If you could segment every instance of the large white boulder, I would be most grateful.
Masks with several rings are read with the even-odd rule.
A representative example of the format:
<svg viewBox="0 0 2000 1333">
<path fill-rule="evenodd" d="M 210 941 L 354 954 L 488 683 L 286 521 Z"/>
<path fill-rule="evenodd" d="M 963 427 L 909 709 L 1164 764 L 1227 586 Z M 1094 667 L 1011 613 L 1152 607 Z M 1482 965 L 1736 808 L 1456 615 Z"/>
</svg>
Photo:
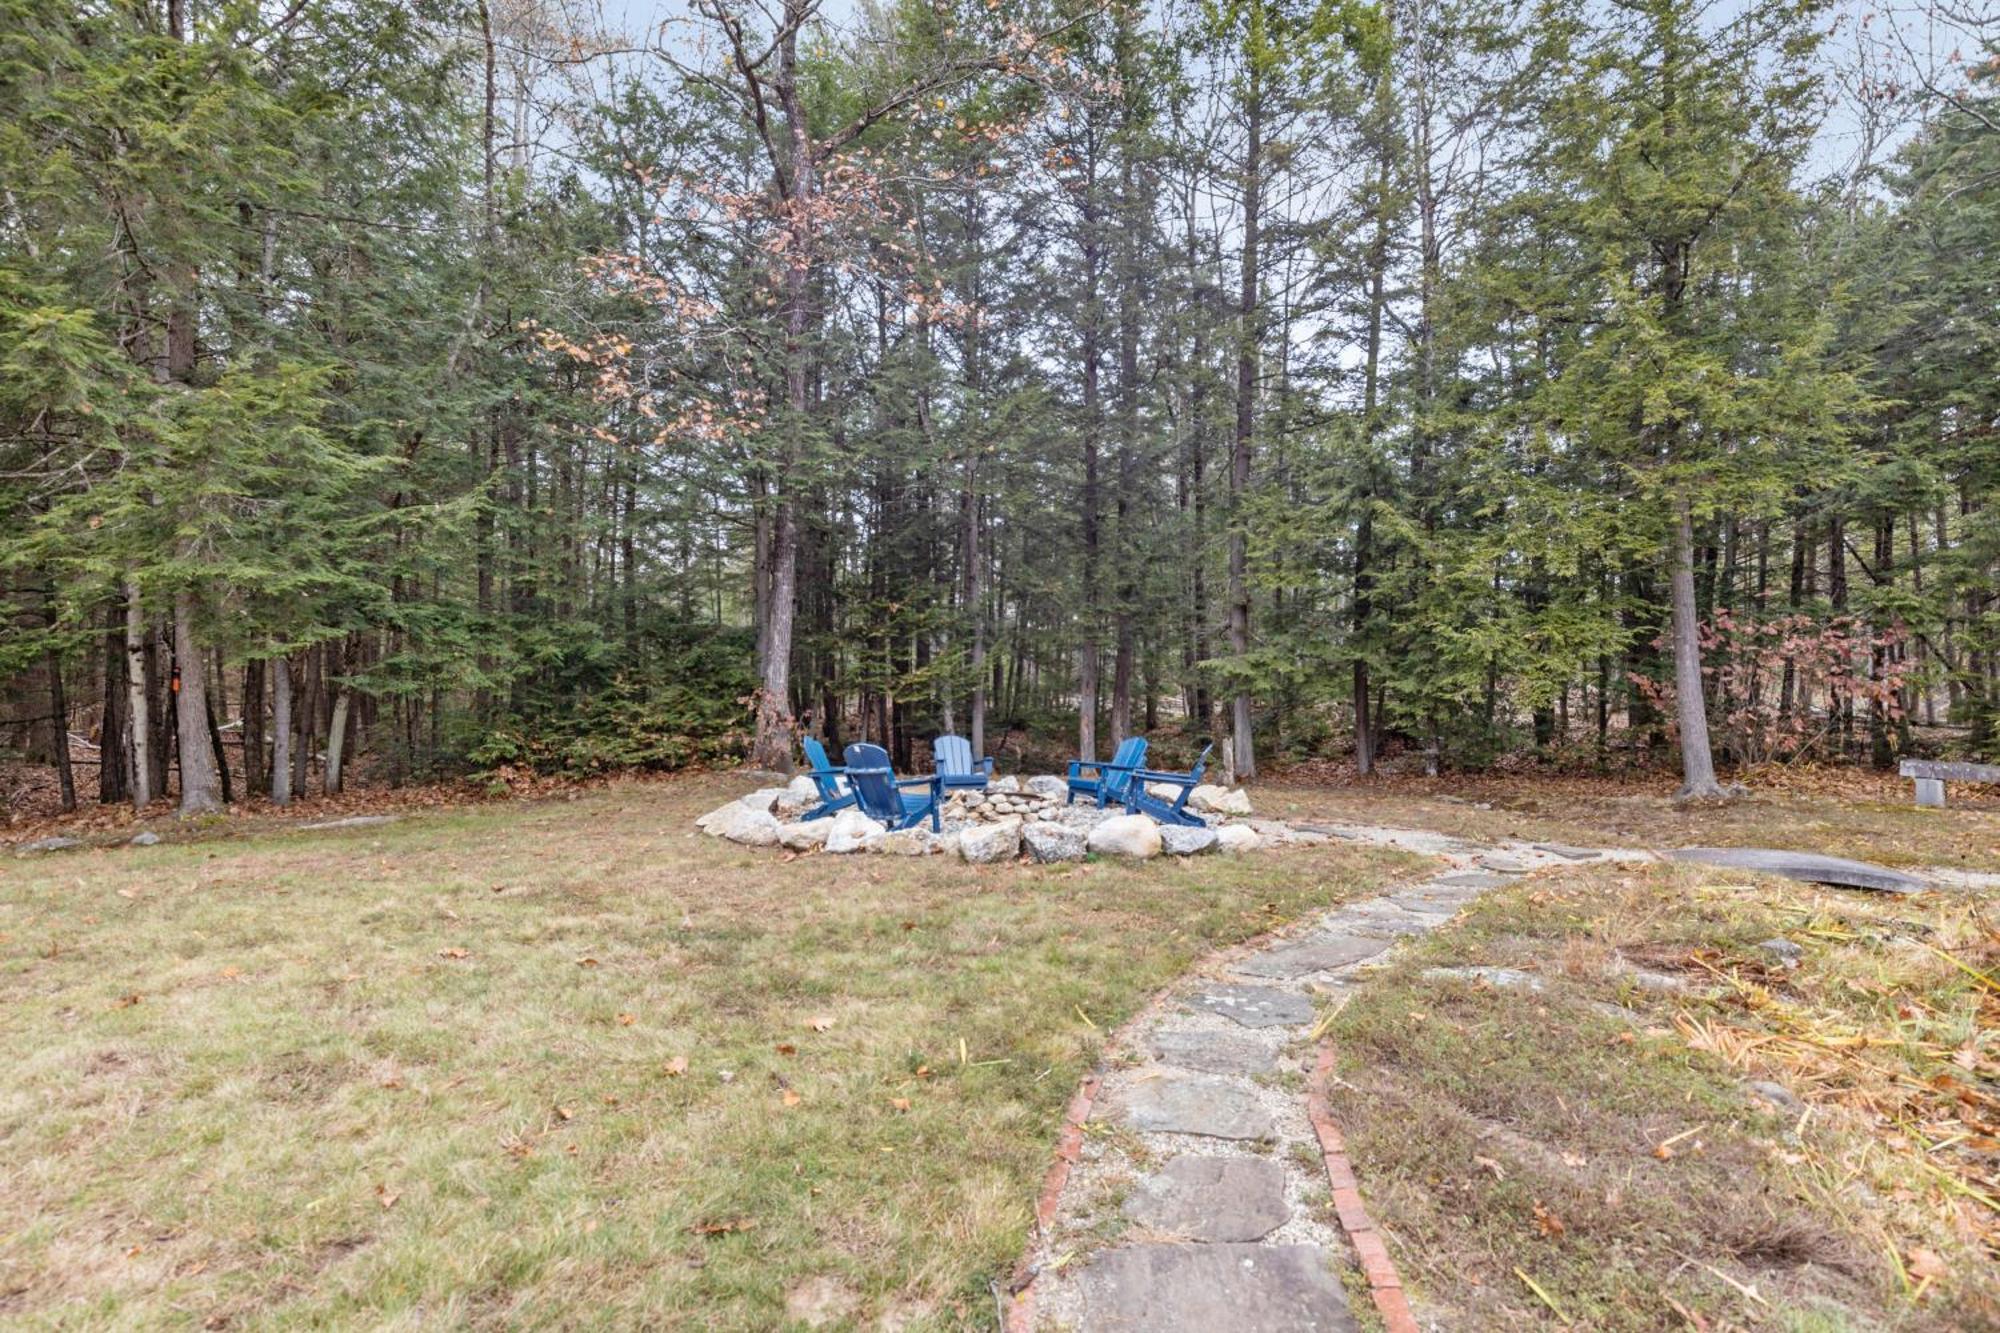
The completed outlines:
<svg viewBox="0 0 2000 1333">
<path fill-rule="evenodd" d="M 824 848 L 831 854 L 844 854 L 868 850 L 886 834 L 887 830 L 882 824 L 853 809 L 847 809 L 832 817 Z"/>
<path fill-rule="evenodd" d="M 788 787 L 769 787 L 759 789 L 740 798 L 740 803 L 751 809 L 771 813 L 788 794 Z"/>
<path fill-rule="evenodd" d="M 780 840 L 780 825 L 770 811 L 739 805 L 735 814 L 720 824 L 721 836 L 738 843 L 751 846 L 773 846 Z"/>
<path fill-rule="evenodd" d="M 818 786 L 810 776 L 801 775 L 793 778 L 776 802 L 776 810 L 788 813 L 807 809 L 819 802 Z"/>
<path fill-rule="evenodd" d="M 1187 807 L 1199 812 L 1246 816 L 1252 813 L 1252 807 L 1246 794 L 1240 789 L 1231 789 L 1205 783 L 1197 785 L 1189 795 Z"/>
<path fill-rule="evenodd" d="M 827 841 L 833 821 L 829 818 L 782 825 L 780 831 L 780 844 L 789 850 L 805 851 L 823 847 Z"/>
<path fill-rule="evenodd" d="M 1086 844 L 1083 834 L 1078 830 L 1059 823 L 1037 821 L 1025 825 L 1022 830 L 1022 839 L 1027 851 L 1036 862 L 1046 863 L 1081 860 L 1086 853 Z"/>
<path fill-rule="evenodd" d="M 1159 855 L 1163 847 L 1159 826 L 1146 815 L 1127 814 L 1111 817 L 1097 824 L 1088 834 L 1087 845 L 1091 852 L 1102 855 L 1112 855 L 1144 860 Z"/>
<path fill-rule="evenodd" d="M 1067 796 L 1067 784 L 1064 777 L 1050 775 L 1041 775 L 1028 778 L 1025 789 L 1030 793 L 1060 800 Z"/>
<path fill-rule="evenodd" d="M 1015 793 L 1021 789 L 1019 780 L 1016 776 L 1008 775 L 989 780 L 988 787 L 990 791 L 1002 793 Z"/>
<path fill-rule="evenodd" d="M 969 827 L 961 831 L 959 837 L 960 854 L 966 862 L 976 864 L 992 863 L 1014 859 L 1020 848 L 1022 821 L 1010 817 L 993 823 Z"/>
<path fill-rule="evenodd" d="M 1246 825 L 1228 824 L 1216 830 L 1216 846 L 1218 851 L 1234 853 L 1253 850 L 1261 845 L 1261 839 L 1255 830 Z"/>
<path fill-rule="evenodd" d="M 734 818 L 737 811 L 744 809 L 740 801 L 732 801 L 711 811 L 695 820 L 696 827 L 713 836 L 720 836 L 729 822 Z"/>
<path fill-rule="evenodd" d="M 1217 835 L 1215 830 L 1205 827 L 1178 825 L 1162 825 L 1159 830 L 1164 852 L 1169 855 L 1183 856 L 1192 855 L 1211 850 L 1217 845 Z"/>
<path fill-rule="evenodd" d="M 909 856 L 927 856 L 934 848 L 933 834 L 925 827 L 914 827 L 890 832 L 883 835 L 875 849 L 890 854 Z"/>
</svg>

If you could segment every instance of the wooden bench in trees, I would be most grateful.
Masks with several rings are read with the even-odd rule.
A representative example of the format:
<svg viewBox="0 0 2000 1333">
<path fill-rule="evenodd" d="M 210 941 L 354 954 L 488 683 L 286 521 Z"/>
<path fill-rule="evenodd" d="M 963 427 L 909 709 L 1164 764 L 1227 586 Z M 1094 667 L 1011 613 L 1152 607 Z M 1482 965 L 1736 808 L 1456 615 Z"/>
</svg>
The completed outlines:
<svg viewBox="0 0 2000 1333">
<path fill-rule="evenodd" d="M 1959 762 L 1904 760 L 1900 766 L 1900 775 L 1915 780 L 1915 803 L 1920 807 L 1942 807 L 1946 806 L 1945 783 L 1951 781 L 1985 784 L 2000 784 L 2000 765 Z"/>
</svg>

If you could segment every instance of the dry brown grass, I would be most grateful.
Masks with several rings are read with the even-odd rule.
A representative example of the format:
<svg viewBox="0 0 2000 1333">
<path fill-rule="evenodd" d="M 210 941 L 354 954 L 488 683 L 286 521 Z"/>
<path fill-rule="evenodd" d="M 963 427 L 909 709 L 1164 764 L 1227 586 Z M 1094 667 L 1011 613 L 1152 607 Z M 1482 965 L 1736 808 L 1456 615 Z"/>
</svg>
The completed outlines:
<svg viewBox="0 0 2000 1333">
<path fill-rule="evenodd" d="M 1334 1024 L 1342 1060 L 1338 1107 L 1364 1186 L 1406 1272 L 1430 1304 L 1466 1327 L 1854 1329 L 1993 1327 L 2000 1323 L 2000 1205 L 1993 1196 L 1995 1075 L 2000 1073 L 1992 991 L 1959 964 L 1990 972 L 1996 939 L 1963 897 L 1891 898 L 1662 866 L 1579 869 L 1492 895 L 1357 996 Z M 1472 964 L 1521 968 L 1538 978 L 1540 992 L 1472 984 L 1425 969 Z M 1761 942 L 1781 935 L 1802 945 L 1805 961 L 1789 970 Z M 1759 1098 L 1744 1086 L 1760 1078 L 1784 1085 L 1803 1106 Z"/>
<path fill-rule="evenodd" d="M 1189 863 L 973 868 L 940 859 L 804 857 L 793 861 L 688 834 L 692 817 L 749 784 L 714 778 L 610 787 L 572 800 L 431 812 L 390 826 L 311 833 L 274 827 L 147 849 L 115 848 L 0 863 L 0 1254 L 0 1323 L 80 1328 L 366 1326 L 767 1328 L 824 1317 L 917 1329 L 990 1323 L 989 1281 L 1017 1255 L 1062 1108 L 1106 1031 L 1205 952 L 1316 911 L 1387 876 L 1398 860 L 1336 847 Z"/>
</svg>

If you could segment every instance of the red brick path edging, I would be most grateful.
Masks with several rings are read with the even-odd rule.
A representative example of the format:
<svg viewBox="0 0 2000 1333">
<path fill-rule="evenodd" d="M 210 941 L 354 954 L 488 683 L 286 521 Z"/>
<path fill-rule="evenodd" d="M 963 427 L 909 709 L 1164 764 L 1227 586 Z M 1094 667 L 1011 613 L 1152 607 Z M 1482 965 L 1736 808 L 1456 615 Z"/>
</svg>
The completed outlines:
<svg viewBox="0 0 2000 1333">
<path fill-rule="evenodd" d="M 1372 1297 L 1388 1333 L 1420 1333 L 1403 1289 L 1398 1272 L 1363 1202 L 1342 1135 L 1331 1114 L 1326 1095 L 1327 1079 L 1335 1062 L 1332 1042 L 1324 1041 L 1319 1044 L 1314 1075 L 1309 1085 L 1307 1110 L 1318 1140 L 1332 1194 L 1333 1204 L 1341 1226 L 1358 1257 Z"/>
<path fill-rule="evenodd" d="M 1068 1106 L 1054 1161 L 1045 1175 L 1036 1208 L 1037 1232 L 1045 1233 L 1054 1222 L 1071 1168 L 1081 1155 L 1085 1123 L 1090 1117 L 1102 1076 L 1100 1072 L 1093 1072 L 1084 1078 Z M 1004 1312 L 1005 1333 L 1031 1333 L 1033 1325 L 1035 1272 L 1016 1270 L 1013 1293 Z"/>
</svg>

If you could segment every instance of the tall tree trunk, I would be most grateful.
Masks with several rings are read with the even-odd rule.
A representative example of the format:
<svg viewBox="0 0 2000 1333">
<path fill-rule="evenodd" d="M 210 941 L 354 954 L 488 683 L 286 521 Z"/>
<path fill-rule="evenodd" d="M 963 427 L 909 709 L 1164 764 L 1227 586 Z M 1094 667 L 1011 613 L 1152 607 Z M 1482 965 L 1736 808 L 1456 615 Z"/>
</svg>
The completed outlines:
<svg viewBox="0 0 2000 1333">
<path fill-rule="evenodd" d="M 270 800 L 274 805 L 285 806 L 290 803 L 294 787 L 292 758 L 294 735 L 293 698 L 293 676 L 290 657 L 280 656 L 273 659 L 272 752 L 270 772 Z"/>
<path fill-rule="evenodd" d="M 124 636 L 128 731 L 131 756 L 131 797 L 135 810 L 144 811 L 156 794 L 156 759 L 152 752 L 152 723 L 150 707 L 146 623 L 136 580 L 125 583 Z"/>
<path fill-rule="evenodd" d="M 264 721 L 266 663 L 253 659 L 244 666 L 242 701 L 242 768 L 245 797 L 267 794 L 268 770 L 266 766 Z"/>
<path fill-rule="evenodd" d="M 182 589 L 174 598 L 174 655 L 177 685 L 175 692 L 180 778 L 179 814 L 183 818 L 211 813 L 222 807 L 216 754 L 211 742 L 207 690 L 207 672 L 202 651 L 194 633 L 194 605 L 192 593 Z"/>
<path fill-rule="evenodd" d="M 50 635 L 50 645 L 45 656 L 51 715 L 52 756 L 58 772 L 61 809 L 66 813 L 75 811 L 77 802 L 69 735 L 69 711 L 64 682 L 62 656 L 54 645 L 54 632 L 60 622 L 52 588 L 44 604 L 44 623 Z"/>
<path fill-rule="evenodd" d="M 102 720 L 99 739 L 99 801 L 103 804 L 119 804 L 127 799 L 131 783 L 129 744 L 127 737 L 127 697 L 125 675 L 125 657 L 120 610 L 115 601 L 106 605 L 104 618 Z"/>
<path fill-rule="evenodd" d="M 1671 593 L 1672 615 L 1672 640 L 1676 685 L 1676 703 L 1684 780 L 1679 795 L 1685 799 L 1720 798 L 1725 794 L 1716 779 L 1711 751 L 1701 659 L 1694 570 L 1694 539 L 1690 505 L 1684 497 L 1676 505 Z"/>
<path fill-rule="evenodd" d="M 1253 58 L 1244 106 L 1248 134 L 1242 180 L 1244 206 L 1236 379 L 1236 416 L 1229 480 L 1233 509 L 1228 555 L 1230 647 L 1240 666 L 1250 649 L 1251 598 L 1247 565 L 1247 525 L 1260 343 L 1260 243 L 1264 105 L 1258 68 Z M 1231 706 L 1231 777 L 1239 782 L 1255 777 L 1251 698 L 1248 687 L 1239 681 Z M 1262 4 L 1252 3 L 1252 24 L 1262 29 Z"/>
</svg>

